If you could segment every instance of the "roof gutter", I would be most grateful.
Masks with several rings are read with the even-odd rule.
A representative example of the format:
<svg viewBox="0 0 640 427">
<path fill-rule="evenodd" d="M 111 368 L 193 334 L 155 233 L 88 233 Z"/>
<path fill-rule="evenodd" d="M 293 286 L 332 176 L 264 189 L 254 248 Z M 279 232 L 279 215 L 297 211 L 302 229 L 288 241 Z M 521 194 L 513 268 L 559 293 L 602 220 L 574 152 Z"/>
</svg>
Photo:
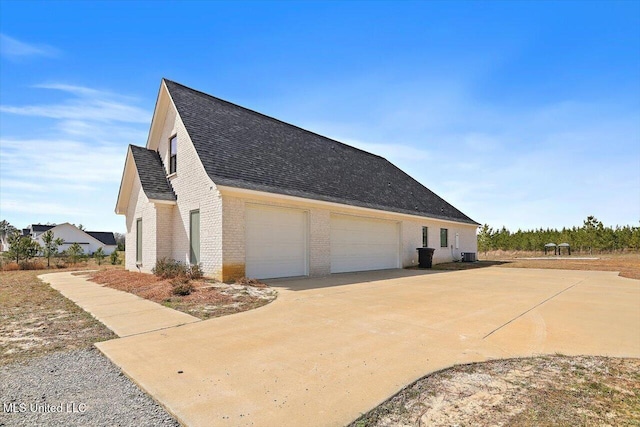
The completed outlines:
<svg viewBox="0 0 640 427">
<path fill-rule="evenodd" d="M 235 196 L 240 196 L 272 199 L 287 200 L 293 202 L 308 204 L 313 204 L 326 207 L 335 207 L 343 209 L 349 209 L 359 211 L 367 212 L 371 214 L 381 214 L 402 216 L 411 219 L 418 219 L 422 220 L 426 219 L 459 225 L 463 225 L 477 228 L 480 224 L 445 219 L 434 217 L 415 215 L 392 211 L 362 207 L 352 205 L 306 198 L 262 191 L 241 188 L 222 185 L 217 185 L 217 189 L 222 195 Z"/>
</svg>

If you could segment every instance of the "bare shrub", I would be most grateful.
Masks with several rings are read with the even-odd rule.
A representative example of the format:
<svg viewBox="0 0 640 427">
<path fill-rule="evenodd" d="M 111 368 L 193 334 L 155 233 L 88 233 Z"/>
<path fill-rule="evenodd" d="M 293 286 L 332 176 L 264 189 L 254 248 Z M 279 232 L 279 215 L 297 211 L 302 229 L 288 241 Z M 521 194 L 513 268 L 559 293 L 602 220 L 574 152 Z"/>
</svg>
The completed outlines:
<svg viewBox="0 0 640 427">
<path fill-rule="evenodd" d="M 157 276 L 166 279 L 175 278 L 181 276 L 187 277 L 187 267 L 182 263 L 173 259 L 164 257 L 156 261 L 157 262 L 152 270 L 152 273 Z"/>
<path fill-rule="evenodd" d="M 187 280 L 186 282 L 180 279 L 174 284 L 172 281 L 172 294 L 180 296 L 186 296 L 191 294 L 195 289 L 193 284 Z"/>
<path fill-rule="evenodd" d="M 187 275 L 190 279 L 195 280 L 202 279 L 204 276 L 202 269 L 199 264 L 193 264 L 189 266 L 187 273 Z"/>
<path fill-rule="evenodd" d="M 16 271 L 20 269 L 20 266 L 15 262 L 7 262 L 2 264 L 2 271 Z"/>
<path fill-rule="evenodd" d="M 35 259 L 31 259 L 33 260 L 26 260 L 20 261 L 19 265 L 19 269 L 22 270 L 36 270 L 45 269 L 46 267 L 42 261 Z"/>
</svg>

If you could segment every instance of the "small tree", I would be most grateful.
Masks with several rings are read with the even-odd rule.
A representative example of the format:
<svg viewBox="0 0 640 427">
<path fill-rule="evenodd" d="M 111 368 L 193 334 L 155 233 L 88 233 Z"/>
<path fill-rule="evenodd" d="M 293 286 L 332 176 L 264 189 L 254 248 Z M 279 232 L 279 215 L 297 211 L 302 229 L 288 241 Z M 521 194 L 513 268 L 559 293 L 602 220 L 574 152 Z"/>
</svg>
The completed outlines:
<svg viewBox="0 0 640 427">
<path fill-rule="evenodd" d="M 84 252 L 84 251 L 81 246 L 77 243 L 73 243 L 67 250 L 67 255 L 68 255 L 70 259 L 72 264 L 76 264 L 81 257 L 83 256 Z"/>
<path fill-rule="evenodd" d="M 58 248 L 65 242 L 60 238 L 55 238 L 54 233 L 50 230 L 43 233 L 42 238 L 44 245 L 42 249 L 43 256 L 47 258 L 47 268 L 51 267 L 50 266 L 50 259 L 58 253 Z"/>
<path fill-rule="evenodd" d="M 110 256 L 110 261 L 112 265 L 118 265 L 122 262 L 121 261 L 117 252 L 118 251 L 113 251 Z"/>
<path fill-rule="evenodd" d="M 115 232 L 114 235 L 117 245 L 117 250 L 120 251 L 125 251 L 125 243 L 126 237 L 125 239 L 125 234 Z"/>
<path fill-rule="evenodd" d="M 14 259 L 19 264 L 21 259 L 27 261 L 31 258 L 35 257 L 40 251 L 40 245 L 29 237 L 27 236 L 22 236 L 16 233 L 14 233 L 8 240 L 10 246 L 6 254 L 7 258 Z"/>
<path fill-rule="evenodd" d="M 95 251 L 93 255 L 98 265 L 101 265 L 103 261 L 106 256 L 102 247 L 100 247 Z"/>
<path fill-rule="evenodd" d="M 6 220 L 2 220 L 1 222 L 0 220 L 0 239 L 3 239 L 8 238 L 14 234 L 15 234 L 19 231 L 7 221 Z"/>
</svg>

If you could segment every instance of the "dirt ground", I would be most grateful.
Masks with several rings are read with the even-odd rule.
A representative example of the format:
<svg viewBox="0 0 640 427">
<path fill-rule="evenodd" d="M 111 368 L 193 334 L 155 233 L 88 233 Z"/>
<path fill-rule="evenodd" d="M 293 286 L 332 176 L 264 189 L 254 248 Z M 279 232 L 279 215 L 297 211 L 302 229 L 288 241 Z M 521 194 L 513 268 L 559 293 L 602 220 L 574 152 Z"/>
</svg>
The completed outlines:
<svg viewBox="0 0 640 427">
<path fill-rule="evenodd" d="M 194 290 L 190 295 L 182 296 L 172 294 L 171 279 L 165 279 L 149 274 L 119 270 L 106 270 L 87 274 L 89 280 L 116 289 L 128 292 L 202 319 L 212 318 L 240 312 L 260 307 L 274 300 L 277 295 L 276 291 L 261 283 L 254 283 L 238 282 L 234 284 L 227 284 L 206 279 L 193 280 Z"/>
<path fill-rule="evenodd" d="M 433 269 L 448 270 L 456 270 L 478 268 L 490 266 L 499 266 L 505 268 L 525 268 L 583 270 L 618 271 L 620 276 L 640 280 L 640 253 L 610 254 L 597 254 L 591 255 L 577 254 L 559 257 L 523 252 L 515 252 L 496 251 L 485 254 L 479 254 L 480 261 L 476 263 L 448 263 L 435 265 Z M 544 259 L 526 259 L 528 258 L 546 258 Z M 596 259 L 578 259 L 580 258 L 598 258 Z"/>
<path fill-rule="evenodd" d="M 65 271 L 55 270 L 12 271 L 0 272 L 0 366 L 55 351 L 90 348 L 95 342 L 116 338 L 112 332 L 86 312 L 46 284 L 37 279 L 37 275 L 53 271 Z"/>
<path fill-rule="evenodd" d="M 432 426 L 574 426 L 582 425 L 615 426 L 640 425 L 640 359 L 627 359 L 596 357 L 568 357 L 556 355 L 524 359 L 500 360 L 476 364 L 458 366 L 429 375 L 410 385 L 384 403 L 352 423 L 349 427 Z"/>
</svg>

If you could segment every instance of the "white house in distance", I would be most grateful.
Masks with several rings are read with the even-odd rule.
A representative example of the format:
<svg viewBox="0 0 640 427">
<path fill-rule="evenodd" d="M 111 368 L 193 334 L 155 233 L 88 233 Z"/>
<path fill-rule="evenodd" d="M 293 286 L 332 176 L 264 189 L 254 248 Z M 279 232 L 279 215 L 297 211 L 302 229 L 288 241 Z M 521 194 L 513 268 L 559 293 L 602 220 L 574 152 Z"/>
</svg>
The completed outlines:
<svg viewBox="0 0 640 427">
<path fill-rule="evenodd" d="M 207 275 L 223 280 L 241 277 L 264 278 L 299 276 L 320 276 L 332 273 L 408 267 L 418 264 L 417 247 L 435 247 L 434 263 L 460 259 L 461 252 L 477 252 L 476 229 L 480 225 L 383 158 L 167 80 L 162 79 L 146 147 L 129 146 L 115 211 L 126 216 L 126 269 L 150 272 L 159 258 L 166 257 L 201 266 Z"/>
<path fill-rule="evenodd" d="M 111 232 L 102 232 L 84 231 L 72 224 L 68 223 L 53 225 L 34 224 L 22 230 L 22 235 L 29 236 L 43 246 L 42 234 L 50 229 L 53 233 L 55 238 L 61 238 L 64 243 L 59 247 L 58 251 L 63 251 L 67 249 L 74 243 L 78 243 L 83 250 L 85 254 L 93 254 L 98 248 L 102 248 L 105 254 L 110 255 L 117 247 L 114 234 Z"/>
</svg>

